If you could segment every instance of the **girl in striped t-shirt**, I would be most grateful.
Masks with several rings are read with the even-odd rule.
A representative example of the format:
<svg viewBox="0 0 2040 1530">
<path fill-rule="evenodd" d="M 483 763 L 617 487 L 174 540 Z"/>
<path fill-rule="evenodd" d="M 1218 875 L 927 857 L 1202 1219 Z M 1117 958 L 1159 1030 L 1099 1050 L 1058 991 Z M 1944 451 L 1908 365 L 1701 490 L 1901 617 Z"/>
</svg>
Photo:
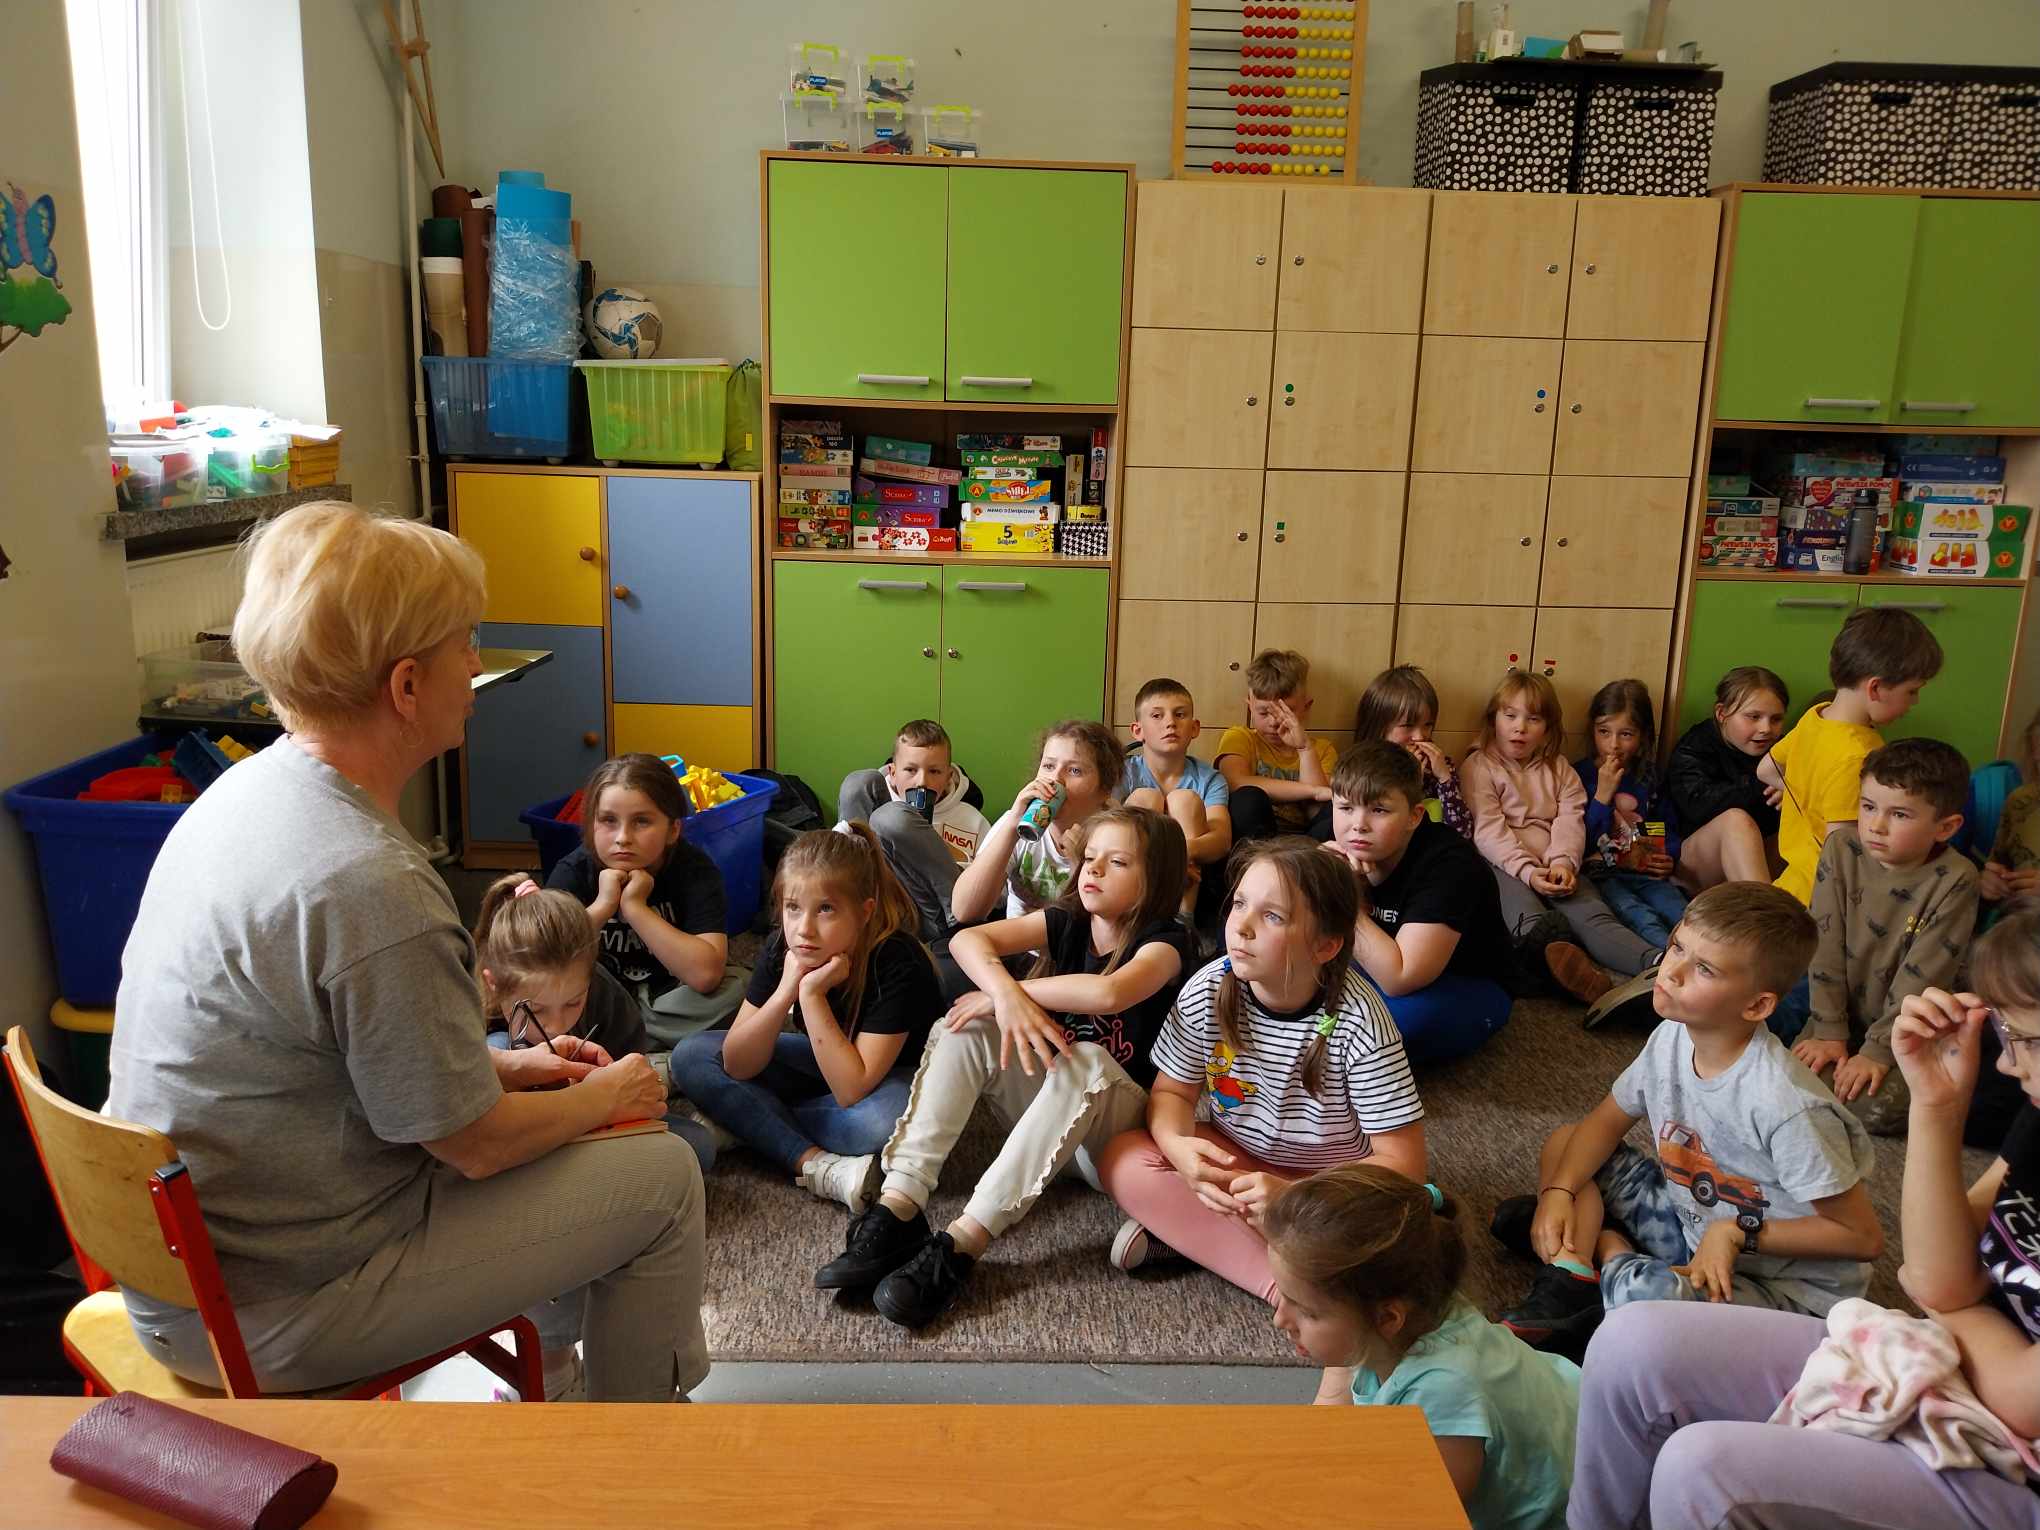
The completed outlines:
<svg viewBox="0 0 2040 1530">
<path fill-rule="evenodd" d="M 1339 1164 L 1368 1159 L 1421 1183 L 1427 1178 L 1422 1108 L 1398 1032 L 1381 996 L 1350 962 L 1358 892 L 1349 868 L 1311 840 L 1289 835 L 1241 851 L 1227 919 L 1225 955 L 1187 980 L 1151 1052 L 1157 1070 L 1145 1128 L 1123 1133 L 1108 1146 L 1098 1165 L 1102 1185 L 1128 1215 L 1112 1245 L 1112 1264 L 1131 1270 L 1167 1246 L 1272 1303 L 1277 1290 L 1261 1230 L 1264 1214 L 1292 1181 Z M 1198 1122 L 1199 1105 L 1208 1102 L 1208 1121 Z"/>
</svg>

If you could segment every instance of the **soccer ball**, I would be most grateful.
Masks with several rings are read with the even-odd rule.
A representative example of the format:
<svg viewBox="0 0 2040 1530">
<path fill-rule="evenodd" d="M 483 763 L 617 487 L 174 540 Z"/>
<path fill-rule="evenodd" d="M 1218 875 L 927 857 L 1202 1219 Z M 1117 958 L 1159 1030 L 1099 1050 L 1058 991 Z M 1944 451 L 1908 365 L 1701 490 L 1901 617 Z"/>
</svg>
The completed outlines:
<svg viewBox="0 0 2040 1530">
<path fill-rule="evenodd" d="M 663 322 L 658 308 L 644 293 L 625 287 L 609 287 L 596 294 L 588 303 L 584 315 L 589 339 L 596 353 L 604 359 L 644 359 L 656 356 L 662 336 Z"/>
</svg>

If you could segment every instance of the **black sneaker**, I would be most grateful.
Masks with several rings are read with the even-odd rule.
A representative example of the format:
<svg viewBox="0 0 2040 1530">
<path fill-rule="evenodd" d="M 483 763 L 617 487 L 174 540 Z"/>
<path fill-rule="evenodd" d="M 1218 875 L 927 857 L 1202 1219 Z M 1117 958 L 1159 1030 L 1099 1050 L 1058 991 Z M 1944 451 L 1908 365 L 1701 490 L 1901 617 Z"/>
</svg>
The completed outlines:
<svg viewBox="0 0 2040 1530">
<path fill-rule="evenodd" d="M 825 1290 L 871 1287 L 906 1262 L 927 1241 L 930 1231 L 925 1215 L 917 1211 L 911 1219 L 903 1220 L 881 1204 L 875 1204 L 851 1220 L 848 1227 L 845 1252 L 819 1270 L 814 1277 L 815 1287 Z"/>
<path fill-rule="evenodd" d="M 916 1329 L 926 1326 L 949 1308 L 962 1293 L 976 1260 L 957 1252 L 947 1231 L 930 1236 L 907 1262 L 889 1273 L 878 1285 L 873 1295 L 874 1304 L 882 1315 L 899 1326 Z"/>
<path fill-rule="evenodd" d="M 1582 1348 L 1602 1319 L 1604 1309 L 1598 1280 L 1548 1264 L 1541 1267 L 1522 1303 L 1500 1315 L 1499 1321 L 1534 1348 L 1558 1350 Z"/>
<path fill-rule="evenodd" d="M 1506 1198 L 1496 1206 L 1490 1222 L 1490 1233 L 1505 1250 L 1531 1258 L 1536 1258 L 1530 1235 L 1538 1205 L 1537 1196 L 1524 1195 Z"/>
</svg>

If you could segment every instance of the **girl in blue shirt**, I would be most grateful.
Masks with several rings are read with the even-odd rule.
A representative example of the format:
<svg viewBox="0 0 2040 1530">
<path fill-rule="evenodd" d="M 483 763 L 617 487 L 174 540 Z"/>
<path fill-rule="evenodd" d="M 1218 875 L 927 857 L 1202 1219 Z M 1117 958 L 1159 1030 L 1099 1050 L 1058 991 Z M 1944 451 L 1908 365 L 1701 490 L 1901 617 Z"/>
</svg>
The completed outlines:
<svg viewBox="0 0 2040 1530">
<path fill-rule="evenodd" d="M 1569 1360 L 1532 1350 L 1506 1329 L 1487 1321 L 1457 1291 L 1467 1257 L 1453 1207 L 1440 1191 L 1368 1162 L 1357 1162 L 1320 1172 L 1288 1188 L 1267 1211 L 1264 1226 L 1278 1293 L 1273 1321 L 1304 1356 L 1326 1367 L 1317 1402 L 1415 1406 L 1422 1410 L 1474 1530 L 1559 1530 L 1564 1525 L 1573 1464 L 1581 1372 Z"/>
</svg>

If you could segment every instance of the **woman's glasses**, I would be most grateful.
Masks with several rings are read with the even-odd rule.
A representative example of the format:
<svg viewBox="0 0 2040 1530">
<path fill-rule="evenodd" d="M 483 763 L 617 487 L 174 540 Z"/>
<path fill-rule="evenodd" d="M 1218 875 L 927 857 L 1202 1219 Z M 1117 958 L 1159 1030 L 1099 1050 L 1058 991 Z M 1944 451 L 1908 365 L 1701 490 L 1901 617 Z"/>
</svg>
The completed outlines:
<svg viewBox="0 0 2040 1530">
<path fill-rule="evenodd" d="M 1987 1011 L 1990 1022 L 2005 1054 L 2016 1061 L 2018 1048 L 2040 1046 L 2040 1035 L 2029 1035 L 2013 1030 L 2008 1026 L 1999 1010 L 1993 1007 Z"/>
</svg>

